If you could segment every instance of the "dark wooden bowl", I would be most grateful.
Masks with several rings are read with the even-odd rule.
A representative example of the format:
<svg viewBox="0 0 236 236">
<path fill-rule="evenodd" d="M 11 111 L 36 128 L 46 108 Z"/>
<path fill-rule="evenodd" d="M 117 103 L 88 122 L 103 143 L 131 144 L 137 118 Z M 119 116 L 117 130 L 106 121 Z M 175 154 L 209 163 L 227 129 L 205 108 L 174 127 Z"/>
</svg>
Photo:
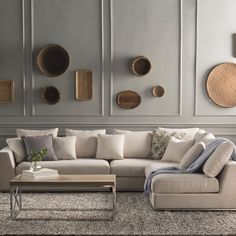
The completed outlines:
<svg viewBox="0 0 236 236">
<path fill-rule="evenodd" d="M 141 101 L 141 98 L 139 94 L 134 91 L 128 90 L 127 91 L 123 91 L 119 93 L 118 94 L 116 99 L 117 103 L 118 106 L 124 109 L 133 109 L 140 105 Z"/>
<path fill-rule="evenodd" d="M 62 47 L 59 45 L 54 44 L 50 44 L 41 48 L 37 54 L 36 61 L 37 66 L 42 73 L 48 76 L 53 77 L 58 76 L 64 73 L 67 69 L 69 65 L 70 61 L 69 53 Z"/>
<path fill-rule="evenodd" d="M 60 93 L 56 87 L 52 86 L 47 86 L 47 87 L 43 89 L 42 93 L 42 97 L 45 103 L 50 104 L 48 105 L 53 105 L 59 102 L 60 98 Z"/>
<path fill-rule="evenodd" d="M 133 72 L 136 76 L 141 77 L 146 75 L 150 72 L 152 65 L 151 67 L 151 63 L 149 59 L 143 56 L 138 56 L 140 57 L 137 57 L 133 60 L 132 65 L 132 70 Z"/>
</svg>

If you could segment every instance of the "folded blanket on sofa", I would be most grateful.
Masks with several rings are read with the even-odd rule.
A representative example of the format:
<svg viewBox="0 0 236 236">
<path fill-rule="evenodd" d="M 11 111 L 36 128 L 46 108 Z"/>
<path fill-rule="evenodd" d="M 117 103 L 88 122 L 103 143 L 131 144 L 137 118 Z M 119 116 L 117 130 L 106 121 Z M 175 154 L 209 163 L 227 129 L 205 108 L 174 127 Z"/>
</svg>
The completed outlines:
<svg viewBox="0 0 236 236">
<path fill-rule="evenodd" d="M 218 146 L 223 143 L 228 141 L 232 142 L 230 140 L 222 138 L 218 138 L 213 140 L 213 141 L 209 143 L 204 151 L 190 166 L 185 169 L 181 169 L 176 167 L 169 167 L 160 169 L 156 169 L 154 168 L 146 179 L 144 185 L 144 192 L 147 196 L 151 191 L 151 187 L 152 179 L 156 176 L 160 174 L 178 174 L 193 173 L 197 173 L 201 170 L 202 166 L 207 160 Z M 234 148 L 233 152 L 231 155 L 231 159 L 235 160 L 236 162 L 236 148 Z"/>
</svg>

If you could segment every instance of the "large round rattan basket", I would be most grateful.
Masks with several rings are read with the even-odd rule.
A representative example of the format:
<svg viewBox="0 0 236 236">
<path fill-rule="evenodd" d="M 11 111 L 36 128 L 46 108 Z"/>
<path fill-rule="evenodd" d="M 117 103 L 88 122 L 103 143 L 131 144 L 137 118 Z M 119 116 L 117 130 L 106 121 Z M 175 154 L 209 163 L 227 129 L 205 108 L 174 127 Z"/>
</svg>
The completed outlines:
<svg viewBox="0 0 236 236">
<path fill-rule="evenodd" d="M 58 76 L 64 73 L 67 69 L 69 65 L 70 61 L 69 53 L 62 46 L 55 44 L 48 44 L 41 48 L 38 52 L 36 58 L 36 62 L 37 66 L 41 73 L 42 73 L 48 76 L 53 77 Z"/>
<path fill-rule="evenodd" d="M 206 83 L 206 87 L 208 95 L 213 102 L 218 105 L 222 107 L 228 108 L 233 107 L 236 105 L 236 64 L 226 62 L 228 63 L 223 63 L 216 66 L 211 70 L 208 76 Z"/>
</svg>

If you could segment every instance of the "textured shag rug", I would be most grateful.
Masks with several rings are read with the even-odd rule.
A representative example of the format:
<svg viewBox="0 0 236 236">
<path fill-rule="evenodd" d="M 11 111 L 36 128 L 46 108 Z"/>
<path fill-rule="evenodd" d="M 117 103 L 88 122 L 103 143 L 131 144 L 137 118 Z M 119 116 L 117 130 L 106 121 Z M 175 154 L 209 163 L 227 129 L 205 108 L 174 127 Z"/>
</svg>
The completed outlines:
<svg viewBox="0 0 236 236">
<path fill-rule="evenodd" d="M 111 207 L 111 195 L 107 193 L 22 193 L 23 207 L 27 210 L 22 212 L 17 216 L 17 220 L 10 220 L 9 199 L 9 194 L 5 193 L 0 193 L 0 235 L 236 235 L 236 212 L 232 211 L 205 212 L 203 211 L 153 211 L 148 199 L 141 193 L 117 193 L 117 213 L 112 221 L 110 212 L 93 211 L 89 212 L 59 211 L 49 210 L 57 208 L 98 208 Z M 101 220 L 89 221 L 90 218 L 95 218 Z M 111 221 L 103 221 L 102 218 L 107 218 Z M 82 218 L 86 220 L 81 221 Z M 36 210 L 41 209 L 42 211 Z"/>
</svg>

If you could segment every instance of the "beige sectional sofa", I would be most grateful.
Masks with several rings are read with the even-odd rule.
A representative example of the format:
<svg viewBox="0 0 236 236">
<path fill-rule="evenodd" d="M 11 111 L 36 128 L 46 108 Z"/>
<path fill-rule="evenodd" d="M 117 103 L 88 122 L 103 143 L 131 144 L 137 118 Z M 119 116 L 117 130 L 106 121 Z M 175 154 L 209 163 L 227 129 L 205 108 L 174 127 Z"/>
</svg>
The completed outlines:
<svg viewBox="0 0 236 236">
<path fill-rule="evenodd" d="M 204 173 L 190 174 L 163 174 L 155 176 L 152 181 L 150 199 L 152 205 L 154 209 L 236 209 L 236 162 L 229 160 L 217 177 L 207 177 Z M 58 170 L 60 174 L 107 174 L 109 173 L 117 175 L 117 191 L 143 191 L 144 183 L 145 179 L 148 175 L 153 167 L 159 168 L 170 167 L 178 167 L 180 163 L 160 160 L 155 160 L 144 158 L 125 158 L 121 160 L 106 160 L 91 158 L 80 158 L 73 160 L 41 161 L 39 164 L 43 167 L 53 168 Z M 17 164 L 13 153 L 9 147 L 5 147 L 0 152 L 0 191 L 9 191 L 9 181 L 15 176 L 21 173 L 22 170 L 29 169 L 30 163 L 23 161 Z"/>
</svg>

